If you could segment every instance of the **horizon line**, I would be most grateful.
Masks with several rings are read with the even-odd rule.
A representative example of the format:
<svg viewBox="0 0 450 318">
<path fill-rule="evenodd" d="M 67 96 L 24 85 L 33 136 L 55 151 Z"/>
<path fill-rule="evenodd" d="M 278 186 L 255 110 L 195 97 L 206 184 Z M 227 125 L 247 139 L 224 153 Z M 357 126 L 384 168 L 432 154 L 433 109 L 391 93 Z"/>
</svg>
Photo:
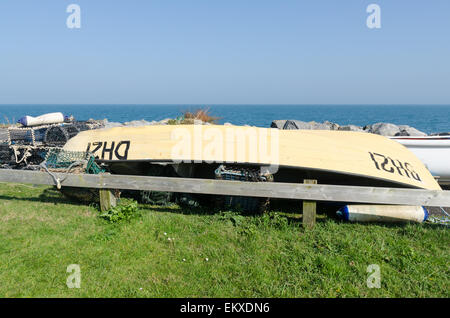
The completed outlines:
<svg viewBox="0 0 450 318">
<path fill-rule="evenodd" d="M 450 106 L 450 103 L 446 104 L 442 103 L 432 104 L 423 104 L 401 103 L 377 103 L 373 104 L 357 103 L 339 103 L 335 104 L 327 103 L 317 103 L 313 104 L 303 103 L 298 104 L 290 103 L 260 103 L 262 104 L 254 103 L 166 103 L 168 104 L 162 103 L 38 103 L 34 104 L 26 103 L 10 103 L 6 104 L 0 103 L 0 106 L 74 106 L 72 105 L 81 106 L 103 105 L 118 106 L 181 106 L 179 105 L 188 106 L 202 106 L 206 107 L 211 106 L 271 106 L 275 105 L 282 106 Z"/>
</svg>

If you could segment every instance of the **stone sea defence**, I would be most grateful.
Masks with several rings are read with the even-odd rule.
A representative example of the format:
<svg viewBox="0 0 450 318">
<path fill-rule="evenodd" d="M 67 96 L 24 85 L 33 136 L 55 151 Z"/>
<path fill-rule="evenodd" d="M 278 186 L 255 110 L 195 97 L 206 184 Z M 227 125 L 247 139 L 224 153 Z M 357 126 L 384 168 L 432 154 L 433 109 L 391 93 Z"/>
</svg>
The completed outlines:
<svg viewBox="0 0 450 318">
<path fill-rule="evenodd" d="M 397 125 L 390 123 L 376 123 L 364 126 L 350 125 L 341 125 L 329 121 L 321 122 L 312 121 L 308 122 L 296 120 L 273 120 L 270 126 L 271 128 L 286 129 L 326 130 L 363 132 L 377 134 L 385 136 L 427 136 L 427 134 L 413 127 L 406 125 Z M 108 121 L 108 119 L 96 120 L 95 121 L 103 124 L 105 128 L 124 127 L 135 127 L 151 125 L 158 125 L 179 124 L 179 120 L 168 118 L 158 121 L 147 121 L 143 119 L 121 123 Z M 5 127 L 0 128 L 0 140 L 7 140 L 7 128 Z M 210 124 L 210 123 L 199 120 L 193 120 L 192 124 Z M 450 135 L 450 132 L 444 132 L 442 133 L 433 133 L 429 135 Z M 226 123 L 223 125 L 231 125 L 230 123 Z"/>
<path fill-rule="evenodd" d="M 332 122 L 326 121 L 322 123 L 313 121 L 309 122 L 294 120 L 274 120 L 271 124 L 270 128 L 287 129 L 296 129 L 319 130 L 351 131 L 364 132 L 382 135 L 385 136 L 426 136 L 427 134 L 413 127 L 406 125 L 397 125 L 390 123 L 378 123 L 367 125 L 363 127 L 354 125 L 341 125 Z M 110 122 L 106 119 L 102 120 L 106 128 L 131 126 L 134 127 L 150 125 L 162 125 L 171 124 L 172 119 L 168 118 L 160 121 L 156 121 L 136 120 L 122 123 L 116 122 Z M 195 124 L 207 124 L 209 123 L 204 123 L 200 120 L 196 120 Z"/>
<path fill-rule="evenodd" d="M 348 125 L 341 125 L 332 122 L 326 121 L 322 123 L 313 121 L 309 122 L 294 120 L 274 120 L 271 124 L 271 128 L 286 129 L 298 129 L 321 130 L 350 131 L 363 132 L 376 134 L 386 136 L 427 136 L 427 134 L 413 127 L 406 125 L 397 125 L 390 123 L 377 123 L 364 126 Z"/>
</svg>

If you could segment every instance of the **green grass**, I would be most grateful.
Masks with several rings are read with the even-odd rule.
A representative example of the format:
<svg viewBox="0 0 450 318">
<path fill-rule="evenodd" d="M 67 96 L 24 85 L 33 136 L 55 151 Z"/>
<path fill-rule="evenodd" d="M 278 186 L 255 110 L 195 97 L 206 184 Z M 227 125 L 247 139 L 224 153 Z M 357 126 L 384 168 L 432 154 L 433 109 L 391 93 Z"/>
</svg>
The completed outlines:
<svg viewBox="0 0 450 318">
<path fill-rule="evenodd" d="M 0 184 L 0 297 L 449 297 L 449 254 L 450 238 L 447 228 L 429 224 L 381 225 L 346 224 L 329 217 L 321 218 L 314 230 L 304 230 L 298 220 L 290 215 L 272 214 L 264 216 L 241 216 L 233 212 L 212 213 L 202 210 L 183 210 L 177 206 L 163 207 L 140 206 L 140 216 L 129 221 L 112 224 L 99 217 L 100 212 L 93 206 L 76 204 L 65 199 L 55 190 L 43 187 L 8 184 Z M 71 264 L 79 264 L 81 268 L 81 288 L 70 289 L 66 286 L 67 268 Z M 378 264 L 381 269 L 381 288 L 368 289 L 366 282 L 368 275 L 367 266 L 371 264 Z"/>
</svg>

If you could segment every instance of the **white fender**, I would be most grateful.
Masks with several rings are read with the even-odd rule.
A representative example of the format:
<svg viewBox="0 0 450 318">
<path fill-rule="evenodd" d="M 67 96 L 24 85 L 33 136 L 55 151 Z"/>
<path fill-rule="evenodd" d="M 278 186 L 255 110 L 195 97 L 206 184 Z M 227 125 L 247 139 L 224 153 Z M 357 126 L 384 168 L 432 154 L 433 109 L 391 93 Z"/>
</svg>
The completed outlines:
<svg viewBox="0 0 450 318">
<path fill-rule="evenodd" d="M 419 206 L 386 205 L 347 205 L 338 210 L 337 214 L 345 220 L 353 222 L 389 222 L 387 223 L 396 222 L 416 222 L 420 223 L 425 221 L 428 217 L 428 212 L 425 207 Z"/>
<path fill-rule="evenodd" d="M 63 123 L 64 121 L 64 115 L 60 112 L 56 112 L 58 113 L 50 113 L 46 114 L 36 117 L 29 116 L 25 116 L 19 119 L 18 122 L 19 123 L 26 127 L 51 124 Z"/>
</svg>

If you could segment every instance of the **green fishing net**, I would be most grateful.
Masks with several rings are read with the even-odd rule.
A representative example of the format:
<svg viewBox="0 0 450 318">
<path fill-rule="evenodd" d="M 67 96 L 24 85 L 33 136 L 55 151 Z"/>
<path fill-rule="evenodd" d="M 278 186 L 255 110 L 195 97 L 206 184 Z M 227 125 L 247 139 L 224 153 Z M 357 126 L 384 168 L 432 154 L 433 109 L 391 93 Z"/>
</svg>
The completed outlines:
<svg viewBox="0 0 450 318">
<path fill-rule="evenodd" d="M 47 168 L 55 169 L 68 168 L 74 164 L 78 162 L 86 162 L 85 172 L 91 174 L 98 174 L 106 171 L 95 163 L 95 158 L 92 154 L 84 152 L 69 151 L 59 148 L 52 148 L 48 150 L 45 160 Z"/>
</svg>

